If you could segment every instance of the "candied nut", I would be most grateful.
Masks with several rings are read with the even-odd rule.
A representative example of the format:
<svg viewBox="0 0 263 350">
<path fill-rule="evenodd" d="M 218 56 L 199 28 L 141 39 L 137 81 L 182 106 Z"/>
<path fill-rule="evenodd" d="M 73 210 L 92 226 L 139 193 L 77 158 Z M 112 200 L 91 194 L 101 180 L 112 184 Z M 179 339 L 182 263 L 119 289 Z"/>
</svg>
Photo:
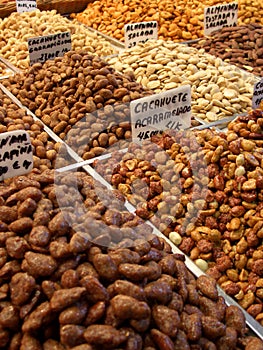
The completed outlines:
<svg viewBox="0 0 263 350">
<path fill-rule="evenodd" d="M 210 277 L 209 277 L 205 275 L 201 275 L 197 280 L 197 289 L 201 291 L 202 293 L 203 294 L 213 300 L 217 300 L 218 298 L 218 292 L 216 286 L 216 281 Z"/>
<path fill-rule="evenodd" d="M 122 320 L 128 319 L 130 318 L 138 320 L 148 318 L 150 314 L 150 309 L 148 305 L 144 302 L 143 301 L 139 301 L 136 299 L 129 296 L 122 295 L 118 295 L 114 297 L 113 297 L 110 302 L 112 306 L 114 313 L 116 317 Z"/>
<path fill-rule="evenodd" d="M 124 342 L 127 338 L 127 336 L 120 331 L 115 328 L 115 327 L 108 325 L 91 325 L 86 328 L 86 329 L 84 333 L 84 337 L 87 342 L 88 343 L 97 346 L 107 347 L 108 346 L 115 348 L 117 347 Z"/>
<path fill-rule="evenodd" d="M 85 294 L 86 290 L 84 287 L 75 287 L 73 288 L 56 290 L 53 294 L 50 301 L 50 306 L 51 310 L 58 311 L 60 311 L 73 304 L 77 302 L 81 297 L 81 296 Z"/>
</svg>

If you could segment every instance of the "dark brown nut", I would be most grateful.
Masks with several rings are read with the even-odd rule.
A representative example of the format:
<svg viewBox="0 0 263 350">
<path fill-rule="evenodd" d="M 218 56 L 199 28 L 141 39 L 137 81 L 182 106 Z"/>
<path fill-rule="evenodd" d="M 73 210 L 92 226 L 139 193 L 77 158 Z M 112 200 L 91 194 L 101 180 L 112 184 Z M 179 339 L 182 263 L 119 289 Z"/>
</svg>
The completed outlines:
<svg viewBox="0 0 263 350">
<path fill-rule="evenodd" d="M 189 304 L 185 304 L 183 310 L 185 312 L 189 315 L 194 314 L 200 314 L 198 315 L 203 316 L 203 314 L 201 310 L 196 306 L 193 306 Z"/>
<path fill-rule="evenodd" d="M 172 292 L 172 298 L 170 302 L 168 303 L 168 307 L 171 309 L 173 309 L 180 313 L 182 312 L 184 306 L 184 302 L 182 296 L 175 292 Z"/>
<path fill-rule="evenodd" d="M 2 268 L 7 261 L 8 256 L 7 251 L 5 248 L 0 248 L 0 268 Z"/>
<path fill-rule="evenodd" d="M 189 315 L 183 312 L 181 315 L 182 328 L 186 334 L 188 339 L 191 341 L 197 341 L 201 338 L 202 332 L 202 326 L 201 317 L 198 313 L 194 313 Z"/>
<path fill-rule="evenodd" d="M 208 252 L 212 251 L 213 247 L 213 243 L 212 243 L 205 239 L 202 239 L 197 242 L 197 246 L 200 252 L 203 253 L 210 253 Z"/>
<path fill-rule="evenodd" d="M 181 244 L 179 245 L 179 249 L 184 253 L 188 255 L 190 254 L 190 252 L 193 248 L 195 244 L 194 240 L 190 237 L 183 237 Z"/>
<path fill-rule="evenodd" d="M 144 265 L 130 264 L 126 263 L 122 264 L 119 265 L 119 272 L 127 278 L 133 281 L 140 281 L 146 278 L 149 280 L 154 280 L 158 279 L 161 275 L 161 268 L 156 262 L 152 261 L 150 261 Z"/>
<path fill-rule="evenodd" d="M 25 188 L 24 188 L 20 190 L 20 191 L 16 193 L 16 197 L 17 201 L 23 202 L 27 199 L 30 198 L 34 200 L 36 202 L 40 201 L 40 200 L 42 197 L 42 191 L 39 189 L 35 187 L 30 186 Z"/>
<path fill-rule="evenodd" d="M 116 280 L 118 277 L 118 268 L 115 262 L 114 261 L 109 255 L 105 254 L 96 254 L 93 259 L 93 263 L 96 270 L 101 278 L 104 278 L 110 281 L 112 280 Z"/>
<path fill-rule="evenodd" d="M 162 274 L 160 278 L 157 280 L 161 282 L 162 281 L 168 283 L 172 289 L 173 290 L 175 290 L 177 287 L 177 278 L 176 280 L 173 276 L 165 274 Z"/>
<path fill-rule="evenodd" d="M 118 249 L 109 253 L 109 254 L 111 258 L 115 263 L 118 267 L 121 263 L 127 263 L 138 264 L 140 261 L 140 255 L 136 252 L 132 251 L 129 249 L 121 248 L 123 249 Z"/>
<path fill-rule="evenodd" d="M 88 311 L 87 315 L 84 322 L 84 325 L 87 326 L 94 324 L 95 324 L 104 316 L 106 309 L 106 304 L 104 301 L 100 301 L 90 307 Z"/>
<path fill-rule="evenodd" d="M 43 247 L 47 246 L 51 238 L 51 234 L 47 227 L 45 226 L 36 226 L 34 227 L 33 227 L 29 235 L 29 243 L 35 246 Z"/>
<path fill-rule="evenodd" d="M 45 212 L 34 213 L 33 217 L 34 217 L 33 225 L 36 226 L 48 226 L 48 224 L 50 221 L 50 216 L 49 212 L 47 212 L 43 211 Z"/>
<path fill-rule="evenodd" d="M 122 280 L 117 280 L 107 288 L 108 292 L 109 293 L 111 298 L 118 294 L 126 295 L 138 299 L 136 300 L 145 301 L 146 299 L 145 293 L 142 287 L 128 281 Z"/>
<path fill-rule="evenodd" d="M 69 223 L 70 221 L 69 216 L 64 213 L 60 212 L 49 222 L 48 226 L 48 230 L 49 229 L 52 235 L 61 236 L 67 234 L 70 228 L 70 224 Z"/>
<path fill-rule="evenodd" d="M 34 278 L 28 274 L 26 273 L 19 272 L 13 276 L 10 282 L 10 294 L 11 300 L 14 305 L 22 305 L 26 303 L 29 299 L 36 287 L 36 282 Z"/>
<path fill-rule="evenodd" d="M 8 225 L 7 224 L 0 220 L 0 232 L 4 232 L 8 231 Z M 1 209 L 1 205 L 0 207 Z"/>
<path fill-rule="evenodd" d="M 217 288 L 216 281 L 210 277 L 205 275 L 201 275 L 201 276 L 197 278 L 197 282 L 196 283 L 197 289 L 201 291 L 202 294 L 208 297 L 213 300 L 217 300 L 218 298 L 218 293 Z"/>
<path fill-rule="evenodd" d="M 254 337 L 250 337 L 248 336 L 246 340 L 246 343 L 245 350 L 259 350 L 263 349 L 263 345 L 262 340 L 259 339 Z"/>
<path fill-rule="evenodd" d="M 180 323 L 180 318 L 178 312 L 163 305 L 155 305 L 152 310 L 152 316 L 154 320 L 155 323 L 160 331 L 169 336 L 173 338 L 174 337 L 176 336 Z"/>
<path fill-rule="evenodd" d="M 71 288 L 79 286 L 79 276 L 76 270 L 70 269 L 68 269 L 62 274 L 60 284 L 61 282 L 61 287 L 67 289 L 67 288 Z"/>
<path fill-rule="evenodd" d="M 92 276 L 86 275 L 80 280 L 80 284 L 86 289 L 86 293 L 85 293 L 87 300 L 91 301 L 91 302 L 95 303 L 99 301 L 108 301 L 109 299 L 109 295 L 106 288 L 100 282 L 97 278 Z"/>
<path fill-rule="evenodd" d="M 17 236 L 15 237 L 9 237 L 6 241 L 6 249 L 9 256 L 16 259 L 22 259 L 24 258 L 24 254 L 30 249 L 30 247 L 26 240 L 24 238 Z"/>
<path fill-rule="evenodd" d="M 39 328 L 48 324 L 52 319 L 52 311 L 50 307 L 50 303 L 47 301 L 38 306 L 35 310 L 31 312 L 24 322 L 22 326 L 22 331 L 26 333 L 30 333 L 30 332 L 38 330 Z"/>
<path fill-rule="evenodd" d="M 149 329 L 151 321 L 151 318 L 149 317 L 145 319 L 135 320 L 137 319 L 131 319 L 129 323 L 130 323 L 131 327 L 133 327 L 133 329 L 140 333 L 144 333 L 145 332 Z"/>
<path fill-rule="evenodd" d="M 217 318 L 219 321 L 223 321 L 227 307 L 225 299 L 221 296 L 220 295 L 216 303 L 217 317 Z"/>
<path fill-rule="evenodd" d="M 47 339 L 49 340 L 46 340 L 43 344 L 44 349 L 47 350 L 64 350 L 64 346 L 59 342 L 52 339 Z M 91 350 L 93 349 L 89 349 L 87 350 Z"/>
<path fill-rule="evenodd" d="M 50 256 L 38 253 L 35 253 L 31 251 L 29 251 L 25 253 L 23 262 L 22 263 L 22 268 L 27 272 L 33 276 L 35 277 L 42 276 L 49 276 L 56 270 L 57 266 L 57 262 Z"/>
<path fill-rule="evenodd" d="M 15 333 L 10 341 L 10 342 L 9 346 L 10 350 L 16 350 L 20 349 L 21 342 L 22 336 L 22 334 L 21 333 L 17 333 L 16 334 Z"/>
<path fill-rule="evenodd" d="M 71 350 L 94 350 L 94 349 L 91 345 L 87 344 L 80 344 L 82 345 L 78 345 L 71 348 Z M 44 349 L 47 350 L 64 350 L 64 347 L 60 349 L 61 348 L 57 349 L 56 349 L 52 347 L 49 349 Z"/>
<path fill-rule="evenodd" d="M 174 349 L 186 350 L 190 350 L 190 346 L 187 339 L 187 335 L 183 331 L 179 329 L 175 340 L 174 343 Z M 215 349 L 210 349 L 213 350 L 217 350 Z"/>
<path fill-rule="evenodd" d="M 223 272 L 227 270 L 228 269 L 232 268 L 233 264 L 229 256 L 227 255 L 223 255 L 223 256 L 216 259 L 216 266 L 218 271 Z"/>
<path fill-rule="evenodd" d="M 25 350 L 29 349 L 33 350 L 37 350 L 41 349 L 41 342 L 34 337 L 29 334 L 30 333 L 24 333 L 22 337 L 21 342 L 20 350 Z"/>
<path fill-rule="evenodd" d="M 11 260 L 13 261 L 9 261 L 1 268 L 0 273 L 0 277 L 2 277 L 4 279 L 8 278 L 9 279 L 14 275 L 19 272 L 21 271 L 21 265 L 19 261 L 17 260 Z"/>
<path fill-rule="evenodd" d="M 75 258 L 63 259 L 59 266 L 58 267 L 55 271 L 52 276 L 52 279 L 61 279 L 62 276 L 67 270 L 72 269 L 76 269 L 77 266 L 79 261 L 78 257 L 73 257 Z"/>
<path fill-rule="evenodd" d="M 74 304 L 79 301 L 80 298 L 86 293 L 86 289 L 83 287 L 73 287 L 75 288 L 66 289 L 56 290 L 53 294 L 50 301 L 50 307 L 52 311 L 60 311 Z"/>
<path fill-rule="evenodd" d="M 80 279 L 88 275 L 92 276 L 98 279 L 99 279 L 99 275 L 93 266 L 89 262 L 85 262 L 77 266 L 77 268 L 76 271 Z"/>
<path fill-rule="evenodd" d="M 188 296 L 188 300 L 191 305 L 199 305 L 199 294 L 195 285 L 191 284 L 187 284 Z"/>
<path fill-rule="evenodd" d="M 127 337 L 128 336 L 123 334 L 123 333 L 112 326 L 108 325 L 91 325 L 85 330 L 84 335 L 84 337 L 88 344 L 89 344 L 102 347 L 115 348 L 117 347 L 126 341 Z"/>
<path fill-rule="evenodd" d="M 200 296 L 199 301 L 199 307 L 205 316 L 209 316 L 219 320 L 222 321 L 222 317 L 220 311 L 218 310 L 218 306 L 216 302 L 212 301 L 212 300 L 202 296 Z"/>
<path fill-rule="evenodd" d="M 132 328 L 122 328 L 122 331 L 128 333 L 128 338 L 126 344 L 125 350 L 138 350 L 142 349 L 143 345 L 143 341 L 141 336 L 137 333 L 134 332 Z"/>
<path fill-rule="evenodd" d="M 221 175 L 217 175 L 213 178 L 214 188 L 218 190 L 223 191 L 225 186 L 224 179 Z"/>
<path fill-rule="evenodd" d="M 119 320 L 115 315 L 113 309 L 111 305 L 110 304 L 106 310 L 105 321 L 103 322 L 107 325 L 110 325 L 116 328 L 118 328 L 121 324 L 122 320 Z"/>
<path fill-rule="evenodd" d="M 164 273 L 173 276 L 176 270 L 176 262 L 174 257 L 170 255 L 168 255 L 164 257 L 159 261 L 159 265 L 161 266 L 163 275 Z"/>
<path fill-rule="evenodd" d="M 18 328 L 20 320 L 18 307 L 11 305 L 7 305 L 3 307 L 0 313 L 0 325 L 4 328 L 6 328 L 14 331 Z"/>
<path fill-rule="evenodd" d="M 215 344 L 213 343 L 215 342 L 209 341 L 209 340 L 205 338 L 201 338 L 198 343 L 199 347 L 200 345 L 203 350 L 203 348 L 206 349 L 213 350 L 217 350 L 217 348 Z"/>
<path fill-rule="evenodd" d="M 14 184 L 17 190 L 21 190 L 27 187 L 35 187 L 39 189 L 40 187 L 40 183 L 37 181 L 25 175 L 23 176 L 19 176 L 15 178 L 14 179 Z"/>
<path fill-rule="evenodd" d="M 259 259 L 255 261 L 252 265 L 252 272 L 253 272 L 259 276 L 261 276 L 259 277 L 263 276 L 263 259 Z"/>
<path fill-rule="evenodd" d="M 41 292 L 38 290 L 36 290 L 28 303 L 24 305 L 20 306 L 20 317 L 21 319 L 25 319 L 36 306 L 39 305 L 40 301 L 40 296 Z"/>
<path fill-rule="evenodd" d="M 142 301 L 138 301 L 138 300 L 129 296 L 123 295 L 118 295 L 114 297 L 113 297 L 110 302 L 115 316 L 121 320 L 130 319 L 135 319 L 137 320 L 149 318 L 151 311 L 147 303 Z"/>
<path fill-rule="evenodd" d="M 188 291 L 186 281 L 183 276 L 179 276 L 177 280 L 177 290 L 178 292 L 182 297 L 184 301 L 185 303 L 188 297 Z"/>
<path fill-rule="evenodd" d="M 169 284 L 165 282 L 156 280 L 158 281 L 151 282 L 146 285 L 144 289 L 147 299 L 153 302 L 158 302 L 164 305 L 168 304 L 171 301 L 173 294 L 172 290 Z"/>
<path fill-rule="evenodd" d="M 257 315 L 262 312 L 263 306 L 262 304 L 254 304 L 256 305 L 252 305 L 246 310 L 252 317 L 256 318 Z"/>
<path fill-rule="evenodd" d="M 109 209 L 105 212 L 104 217 L 104 219 L 107 225 L 111 225 L 120 226 L 122 222 L 122 216 L 120 212 L 116 210 Z"/>
<path fill-rule="evenodd" d="M 151 336 L 154 341 L 154 342 L 158 347 L 159 349 L 170 350 L 175 350 L 175 348 L 173 342 L 169 336 L 163 333 L 156 329 L 151 329 Z"/>
<path fill-rule="evenodd" d="M 75 233 L 71 238 L 69 244 L 69 248 L 71 252 L 75 254 L 79 253 L 84 252 L 91 246 L 91 238 L 88 234 L 81 232 L 75 232 Z"/>
<path fill-rule="evenodd" d="M 12 222 L 9 226 L 9 230 L 19 234 L 24 234 L 31 230 L 33 226 L 33 221 L 32 219 L 27 217 L 24 217 Z"/>
<path fill-rule="evenodd" d="M 61 289 L 61 286 L 57 283 L 53 282 L 49 280 L 46 280 L 42 282 L 41 286 L 44 294 L 47 296 L 48 300 L 50 300 L 53 295 L 55 291 Z"/>
<path fill-rule="evenodd" d="M 59 320 L 60 324 L 66 325 L 67 324 L 81 324 L 84 319 L 86 316 L 88 310 L 88 306 L 86 302 L 80 302 L 62 311 L 59 316 Z"/>
<path fill-rule="evenodd" d="M 164 254 L 164 253 L 159 250 L 155 248 L 151 248 L 151 250 L 146 254 L 141 257 L 141 263 L 146 263 L 144 262 L 152 261 L 159 262 L 162 258 Z"/>
<path fill-rule="evenodd" d="M 59 238 L 53 241 L 49 244 L 49 250 L 51 255 L 54 259 L 65 258 L 72 255 L 71 251 L 70 250 L 69 245 L 65 239 L 64 235 L 63 237 L 59 237 Z"/>
<path fill-rule="evenodd" d="M 201 319 L 202 323 L 202 327 L 204 335 L 209 339 L 214 340 L 214 339 L 225 335 L 225 331 L 226 327 L 224 324 L 217 320 L 209 316 L 202 316 Z"/>
<path fill-rule="evenodd" d="M 63 325 L 60 329 L 60 339 L 62 344 L 70 348 L 81 344 L 85 341 L 84 337 L 85 327 L 78 325 L 74 325 L 68 324 L 70 325 Z"/>
<path fill-rule="evenodd" d="M 144 240 L 136 240 L 135 243 L 136 243 L 134 248 L 135 252 L 139 254 L 139 256 L 142 256 L 146 254 L 150 251 L 151 247 L 151 244 L 148 242 Z M 147 228 L 144 225 L 145 229 Z"/>
<path fill-rule="evenodd" d="M 37 207 L 37 202 L 31 198 L 27 198 L 26 200 L 19 205 L 18 210 L 18 216 L 21 217 L 29 217 L 33 214 Z"/>
<path fill-rule="evenodd" d="M 230 327 L 227 327 L 225 336 L 222 336 L 216 343 L 217 349 L 222 350 L 227 348 L 229 349 L 233 349 L 237 347 L 237 333 L 235 329 Z"/>
<path fill-rule="evenodd" d="M 235 329 L 239 335 L 243 336 L 245 332 L 246 324 L 245 317 L 243 313 L 239 307 L 232 305 L 230 305 L 226 310 L 225 319 L 225 323 L 227 327 L 231 327 Z"/>
</svg>

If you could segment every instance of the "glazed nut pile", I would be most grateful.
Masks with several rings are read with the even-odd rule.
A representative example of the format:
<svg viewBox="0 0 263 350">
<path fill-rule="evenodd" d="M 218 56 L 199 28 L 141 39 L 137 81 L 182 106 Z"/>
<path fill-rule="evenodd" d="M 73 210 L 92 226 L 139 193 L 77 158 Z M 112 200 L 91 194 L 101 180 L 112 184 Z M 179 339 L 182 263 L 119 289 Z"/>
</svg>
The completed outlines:
<svg viewBox="0 0 263 350">
<path fill-rule="evenodd" d="M 170 41 L 156 40 L 150 40 L 147 42 L 138 44 L 135 48 L 127 49 L 121 52 L 118 56 L 107 59 L 108 63 L 114 67 L 118 72 L 134 74 L 137 82 L 157 93 L 179 87 L 186 84 L 191 85 L 192 99 L 192 112 L 194 116 L 202 119 L 207 122 L 211 122 L 238 113 L 245 112 L 251 109 L 251 101 L 256 77 L 224 62 L 220 58 L 207 54 L 204 49 L 198 49 Z"/>
<path fill-rule="evenodd" d="M 181 254 L 172 254 L 170 246 L 162 239 L 152 235 L 150 227 L 137 217 L 123 210 L 121 194 L 103 191 L 103 203 L 96 194 L 96 185 L 89 175 L 79 172 L 62 174 L 55 190 L 53 171 L 47 170 L 43 172 L 35 171 L 27 176 L 21 176 L 2 183 L 0 187 L 1 206 L 0 257 L 0 347 L 12 349 L 51 350 L 55 349 L 94 350 L 104 349 L 145 350 L 205 348 L 230 349 L 261 349 L 262 343 L 259 339 L 247 335 L 244 315 L 239 307 L 226 305 L 224 299 L 217 294 L 216 281 L 207 276 L 201 276 L 197 279 L 188 271 Z M 72 212 L 71 196 L 74 191 L 73 178 L 77 181 L 80 193 L 87 210 L 81 213 Z M 65 194 L 59 208 L 54 191 L 61 191 Z M 114 242 L 116 247 L 102 248 L 109 246 Z"/>
<path fill-rule="evenodd" d="M 146 21 L 158 21 L 158 34 L 160 39 L 178 41 L 194 40 L 204 36 L 203 26 L 204 20 L 204 8 L 218 4 L 222 4 L 221 0 L 206 0 L 201 2 L 196 0 L 178 0 L 174 1 L 170 0 L 147 0 L 142 4 L 139 0 L 126 1 L 128 0 L 118 1 L 101 0 L 103 1 L 94 1 L 88 4 L 86 9 L 82 13 L 72 14 L 72 17 L 105 34 L 124 42 L 124 24 Z M 254 0 L 252 4 L 250 0 L 238 0 L 238 24 L 257 23 L 263 24 L 263 9 L 261 1 Z M 228 0 L 223 3 L 233 2 L 232 0 Z"/>
<path fill-rule="evenodd" d="M 39 121 L 35 121 L 32 116 L 28 115 L 24 109 L 20 108 L 8 97 L 0 89 L 0 133 L 9 132 L 16 130 L 25 130 L 29 133 L 33 150 L 34 169 L 35 168 L 42 170 L 49 169 L 55 166 L 56 160 L 57 155 L 60 150 L 60 143 L 54 142 L 44 130 L 44 125 Z"/>
<path fill-rule="evenodd" d="M 84 25 L 79 23 L 76 21 L 71 21 L 57 13 L 55 10 L 49 11 L 41 11 L 37 10 L 32 12 L 25 12 L 21 14 L 14 12 L 10 16 L 0 20 L 0 55 L 6 59 L 15 66 L 21 69 L 27 69 L 29 66 L 29 57 L 27 39 L 38 36 L 43 36 L 63 32 L 71 32 L 72 48 L 74 50 L 84 49 L 87 53 L 94 54 L 101 56 L 105 56 L 110 55 L 116 52 L 108 41 L 87 29 Z"/>
<path fill-rule="evenodd" d="M 3 83 L 16 97 L 61 138 L 65 140 L 77 153 L 85 159 L 92 158 L 101 154 L 109 147 L 118 141 L 119 145 L 131 137 L 129 101 L 151 94 L 149 90 L 137 83 L 132 76 L 119 74 L 104 61 L 97 56 L 87 54 L 85 51 L 72 51 L 65 54 L 63 58 L 48 61 L 43 64 L 39 63 L 34 64 L 27 72 L 15 75 Z"/>
<path fill-rule="evenodd" d="M 252 23 L 251 24 L 234 27 L 223 28 L 219 31 L 212 34 L 211 36 L 192 44 L 193 47 L 205 49 L 206 52 L 221 58 L 225 61 L 238 66 L 243 69 L 246 69 L 255 74 L 262 76 L 263 70 L 263 38 L 262 40 L 263 28 L 261 24 Z"/>
<path fill-rule="evenodd" d="M 127 154 L 113 153 L 111 160 L 96 161 L 94 167 L 100 173 L 116 188 L 121 191 L 136 208 L 137 215 L 150 220 L 202 269 L 215 278 L 221 287 L 262 324 L 263 320 L 263 272 L 262 268 L 263 258 L 262 242 L 263 214 L 263 118 L 262 111 L 256 110 L 230 123 L 227 133 L 218 133 L 212 130 L 171 132 L 155 138 L 141 146 L 131 143 Z"/>
</svg>

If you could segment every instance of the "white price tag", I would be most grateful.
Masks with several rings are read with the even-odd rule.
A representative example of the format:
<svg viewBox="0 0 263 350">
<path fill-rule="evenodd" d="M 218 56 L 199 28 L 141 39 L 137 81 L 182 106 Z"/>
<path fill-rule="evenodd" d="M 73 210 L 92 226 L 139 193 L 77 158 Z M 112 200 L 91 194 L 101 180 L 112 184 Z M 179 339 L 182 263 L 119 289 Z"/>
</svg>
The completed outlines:
<svg viewBox="0 0 263 350">
<path fill-rule="evenodd" d="M 132 101 L 130 105 L 132 129 L 132 136 L 133 142 L 140 143 L 144 140 L 148 139 L 155 134 L 169 129 L 178 130 L 189 128 L 191 125 L 191 89 L 190 85 L 184 85 L 178 88 L 173 89 L 151 96 L 145 97 Z"/>
<path fill-rule="evenodd" d="M 225 4 L 220 4 L 204 8 L 204 33 L 205 35 L 209 35 L 214 31 L 218 30 L 224 27 L 229 27 L 237 25 L 238 13 L 238 5 L 239 4 L 236 2 Z"/>
<path fill-rule="evenodd" d="M 34 11 L 37 9 L 37 4 L 36 0 L 16 0 L 16 6 L 17 12 L 21 13 L 25 12 L 29 12 Z"/>
<path fill-rule="evenodd" d="M 140 42 L 145 42 L 150 39 L 158 39 L 158 25 L 156 21 L 151 21 L 147 22 L 143 22 L 127 24 L 124 27 L 125 48 L 130 48 L 136 45 Z"/>
<path fill-rule="evenodd" d="M 47 60 L 56 58 L 57 57 L 62 56 L 67 52 L 71 50 L 71 37 L 70 32 L 64 32 L 45 36 L 29 38 L 28 41 L 28 47 L 30 59 L 30 63 L 31 65 L 37 62 L 43 63 Z"/>
<path fill-rule="evenodd" d="M 33 152 L 29 134 L 23 130 L 16 130 L 14 131 L 0 134 L 0 180 L 2 181 L 5 179 L 25 174 L 31 171 L 33 167 Z"/>
<path fill-rule="evenodd" d="M 261 101 L 263 101 L 263 77 L 261 80 L 254 85 L 254 88 L 252 100 L 252 108 L 255 109 L 259 108 Z"/>
</svg>

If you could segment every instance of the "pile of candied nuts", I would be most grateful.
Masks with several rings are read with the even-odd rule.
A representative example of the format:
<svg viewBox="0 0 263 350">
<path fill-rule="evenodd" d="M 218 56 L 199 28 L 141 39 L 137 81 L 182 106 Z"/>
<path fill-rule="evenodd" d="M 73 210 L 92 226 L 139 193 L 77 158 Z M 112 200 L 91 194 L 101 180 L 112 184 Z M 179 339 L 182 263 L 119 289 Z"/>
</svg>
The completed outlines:
<svg viewBox="0 0 263 350">
<path fill-rule="evenodd" d="M 81 172 L 60 174 L 55 187 L 53 170 L 40 171 L 34 170 L 31 174 L 7 180 L 0 185 L 1 213 L 0 232 L 0 348 L 32 350 L 71 349 L 78 350 L 121 349 L 125 350 L 196 349 L 213 348 L 220 349 L 261 349 L 263 344 L 258 338 L 248 335 L 244 315 L 239 307 L 226 305 L 224 300 L 218 293 L 215 280 L 205 274 L 196 279 L 184 264 L 184 255 L 172 254 L 169 243 L 152 234 L 152 230 L 143 220 L 124 210 L 120 203 L 124 203 L 124 199 L 119 193 L 106 190 L 101 193 L 102 201 L 96 194 L 96 184 L 90 176 Z M 77 187 L 87 210 L 83 212 L 72 210 L 72 194 L 76 189 L 73 179 L 77 180 Z M 64 193 L 63 201 L 57 202 L 56 190 Z"/>
<path fill-rule="evenodd" d="M 95 168 L 135 206 L 137 215 L 150 221 L 208 274 L 214 277 L 222 288 L 256 319 L 262 324 L 263 320 L 263 252 L 262 248 L 263 210 L 263 111 L 255 110 L 245 116 L 241 116 L 229 124 L 227 133 L 219 133 L 212 130 L 172 132 L 157 136 L 142 146 L 131 144 L 127 154 L 114 153 L 111 159 L 95 163 Z"/>
</svg>

